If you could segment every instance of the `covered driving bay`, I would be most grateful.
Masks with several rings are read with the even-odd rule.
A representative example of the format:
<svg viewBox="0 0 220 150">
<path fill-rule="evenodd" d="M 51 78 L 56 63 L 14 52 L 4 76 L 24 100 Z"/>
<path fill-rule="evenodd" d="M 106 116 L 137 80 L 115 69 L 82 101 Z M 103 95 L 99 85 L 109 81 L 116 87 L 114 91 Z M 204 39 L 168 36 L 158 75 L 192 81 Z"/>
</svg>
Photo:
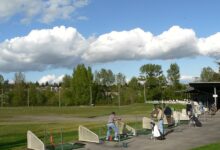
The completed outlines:
<svg viewBox="0 0 220 150">
<path fill-rule="evenodd" d="M 189 83 L 190 88 L 185 92 L 188 93 L 190 98 L 191 99 L 199 102 L 199 101 L 203 102 L 204 105 L 209 107 L 213 104 L 215 104 L 219 110 L 220 106 L 220 102 L 219 98 L 220 94 L 220 82 L 192 82 L 194 83 Z"/>
</svg>

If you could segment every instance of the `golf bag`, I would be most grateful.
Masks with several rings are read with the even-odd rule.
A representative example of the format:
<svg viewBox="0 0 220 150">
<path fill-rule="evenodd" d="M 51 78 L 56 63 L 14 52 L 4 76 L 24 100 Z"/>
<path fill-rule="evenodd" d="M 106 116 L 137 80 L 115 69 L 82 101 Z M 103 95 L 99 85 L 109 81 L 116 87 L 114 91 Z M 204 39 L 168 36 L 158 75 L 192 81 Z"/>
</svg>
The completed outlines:
<svg viewBox="0 0 220 150">
<path fill-rule="evenodd" d="M 151 122 L 152 132 L 152 136 L 155 138 L 159 140 L 164 140 L 165 139 L 163 135 L 158 128 L 158 126 L 153 122 Z"/>
<path fill-rule="evenodd" d="M 191 120 L 192 122 L 194 125 L 194 126 L 198 127 L 202 127 L 202 123 L 199 121 L 197 117 L 193 116 L 190 118 L 190 122 Z"/>
</svg>

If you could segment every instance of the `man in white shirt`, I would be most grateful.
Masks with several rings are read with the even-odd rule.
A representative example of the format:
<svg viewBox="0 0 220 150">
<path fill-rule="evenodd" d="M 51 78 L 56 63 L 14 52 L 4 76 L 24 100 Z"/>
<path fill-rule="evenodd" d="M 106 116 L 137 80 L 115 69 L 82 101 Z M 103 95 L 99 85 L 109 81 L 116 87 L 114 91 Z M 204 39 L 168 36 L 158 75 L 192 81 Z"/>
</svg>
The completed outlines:
<svg viewBox="0 0 220 150">
<path fill-rule="evenodd" d="M 111 129 L 113 129 L 115 134 L 114 140 L 116 140 L 117 142 L 118 138 L 118 129 L 115 124 L 115 121 L 117 121 L 117 119 L 115 115 L 115 112 L 112 112 L 109 117 L 108 119 L 107 128 L 107 133 L 106 140 L 109 140 L 110 134 Z"/>
</svg>

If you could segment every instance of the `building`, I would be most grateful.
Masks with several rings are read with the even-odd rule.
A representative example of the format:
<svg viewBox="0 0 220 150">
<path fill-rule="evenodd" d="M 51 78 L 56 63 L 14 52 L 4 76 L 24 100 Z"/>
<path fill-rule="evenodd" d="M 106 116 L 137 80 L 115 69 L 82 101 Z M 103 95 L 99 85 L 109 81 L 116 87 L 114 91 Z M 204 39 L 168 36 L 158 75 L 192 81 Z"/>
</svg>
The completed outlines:
<svg viewBox="0 0 220 150">
<path fill-rule="evenodd" d="M 195 82 L 193 83 L 189 83 L 190 88 L 186 91 L 190 96 L 191 99 L 196 101 L 200 101 L 203 102 L 204 105 L 209 107 L 213 104 L 215 104 L 219 110 L 220 106 L 220 102 L 219 98 L 220 94 L 220 82 Z"/>
</svg>

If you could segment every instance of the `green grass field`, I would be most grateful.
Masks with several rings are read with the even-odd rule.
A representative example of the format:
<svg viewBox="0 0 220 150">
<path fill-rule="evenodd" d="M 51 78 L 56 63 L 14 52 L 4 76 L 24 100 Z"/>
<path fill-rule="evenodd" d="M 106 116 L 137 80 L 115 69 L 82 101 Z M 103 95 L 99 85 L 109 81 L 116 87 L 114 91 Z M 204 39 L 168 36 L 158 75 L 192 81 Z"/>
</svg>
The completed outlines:
<svg viewBox="0 0 220 150">
<path fill-rule="evenodd" d="M 120 109 L 116 106 L 98 106 L 92 107 L 88 106 L 70 107 L 60 107 L 62 108 L 54 107 L 29 107 L 31 108 L 23 107 L 16 107 L 0 108 L 0 150 L 9 149 L 18 150 L 22 150 L 26 148 L 26 136 L 27 130 L 30 130 L 40 137 L 44 143 L 49 143 L 49 137 L 51 133 L 54 138 L 55 143 L 60 143 L 61 129 L 63 134 L 63 142 L 77 141 L 78 135 L 77 130 L 79 125 L 83 125 L 94 131 L 101 136 L 105 135 L 106 130 L 105 126 L 107 119 L 107 115 L 113 111 L 115 111 L 117 115 L 130 115 L 126 121 L 140 128 L 140 121 L 139 123 L 135 121 L 135 118 L 143 116 L 149 116 L 153 106 L 150 104 L 133 104 L 135 105 L 121 106 Z M 183 105 L 170 105 L 178 110 L 183 108 Z M 98 117 L 100 119 L 94 119 Z"/>
<path fill-rule="evenodd" d="M 193 150 L 219 150 L 220 148 L 220 142 L 216 143 L 209 144 L 201 147 L 200 147 L 192 149 Z"/>
</svg>

